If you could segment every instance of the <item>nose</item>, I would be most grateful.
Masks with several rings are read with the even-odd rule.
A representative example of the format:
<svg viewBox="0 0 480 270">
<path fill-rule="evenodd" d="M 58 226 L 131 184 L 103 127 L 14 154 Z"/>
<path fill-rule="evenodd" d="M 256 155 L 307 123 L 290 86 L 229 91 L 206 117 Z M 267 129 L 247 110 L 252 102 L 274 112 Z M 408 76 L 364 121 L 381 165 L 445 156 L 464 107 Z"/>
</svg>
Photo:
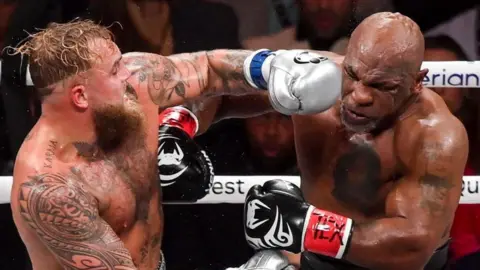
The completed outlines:
<svg viewBox="0 0 480 270">
<path fill-rule="evenodd" d="M 373 98 L 372 91 L 366 87 L 362 85 L 355 86 L 351 96 L 356 105 L 361 106 L 368 106 L 372 105 L 373 101 Z"/>
<path fill-rule="evenodd" d="M 266 125 L 265 129 L 266 128 L 265 132 L 266 136 L 270 138 L 275 136 L 277 132 L 277 125 L 276 121 L 272 121 Z"/>
</svg>

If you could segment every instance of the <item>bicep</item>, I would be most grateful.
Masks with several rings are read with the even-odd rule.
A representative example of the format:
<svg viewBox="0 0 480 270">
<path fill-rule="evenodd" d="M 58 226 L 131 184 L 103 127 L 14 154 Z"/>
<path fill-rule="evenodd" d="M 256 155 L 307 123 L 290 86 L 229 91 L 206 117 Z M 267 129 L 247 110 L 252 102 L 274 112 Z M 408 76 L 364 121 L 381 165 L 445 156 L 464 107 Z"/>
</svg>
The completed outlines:
<svg viewBox="0 0 480 270">
<path fill-rule="evenodd" d="M 416 227 L 429 231 L 435 238 L 444 236 L 452 222 L 460 197 L 462 185 L 462 179 L 468 153 L 468 143 L 462 128 L 460 134 L 455 134 L 451 137 L 447 136 L 443 138 L 435 134 L 431 136 L 429 135 L 419 143 L 417 153 L 408 165 L 407 173 L 404 178 L 399 180 L 395 188 L 390 193 L 387 198 L 387 215 L 399 217 L 403 217 L 413 222 Z"/>
<path fill-rule="evenodd" d="M 99 215 L 96 199 L 76 185 L 69 182 L 68 178 L 59 174 L 45 174 L 32 177 L 30 181 L 21 185 L 19 200 L 20 207 L 19 211 L 24 220 L 36 233 L 39 238 L 56 257 L 61 265 L 69 269 L 83 269 L 87 267 L 98 267 L 104 269 L 113 269 L 120 266 L 124 269 L 135 269 L 129 253 L 113 230 Z"/>
<path fill-rule="evenodd" d="M 152 102 L 162 108 L 179 105 L 190 99 L 196 98 L 202 95 L 208 81 L 208 60 L 205 52 L 200 52 L 189 54 L 183 54 L 167 57 L 155 54 L 143 53 L 130 53 L 124 54 L 126 67 L 131 71 L 131 78 L 128 80 L 137 91 L 146 93 Z"/>
</svg>

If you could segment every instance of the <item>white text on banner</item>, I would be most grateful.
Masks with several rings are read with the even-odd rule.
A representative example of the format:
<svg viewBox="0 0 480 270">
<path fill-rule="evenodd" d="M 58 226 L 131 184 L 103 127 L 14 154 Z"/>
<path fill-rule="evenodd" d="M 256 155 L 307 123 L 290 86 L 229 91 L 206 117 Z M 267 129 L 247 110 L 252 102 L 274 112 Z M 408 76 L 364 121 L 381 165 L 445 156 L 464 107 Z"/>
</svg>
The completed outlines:
<svg viewBox="0 0 480 270">
<path fill-rule="evenodd" d="M 221 203 L 234 204 L 243 204 L 245 199 L 246 194 L 251 187 L 256 184 L 263 185 L 266 181 L 274 179 L 280 179 L 291 182 L 300 187 L 300 177 L 296 176 L 215 176 L 211 191 L 202 199 L 196 202 L 198 204 L 217 204 Z M 459 202 L 462 204 L 476 204 L 480 203 L 480 176 L 463 176 L 462 195 Z M 0 203 L 5 204 L 10 203 L 10 194 L 12 186 L 12 176 L 4 176 L 0 178 Z M 180 204 L 182 203 L 171 203 L 170 204 Z"/>
<path fill-rule="evenodd" d="M 196 202 L 196 204 L 216 204 L 220 203 L 235 204 L 240 204 L 244 203 L 246 194 L 251 187 L 256 184 L 263 185 L 266 181 L 274 179 L 280 179 L 291 182 L 300 187 L 300 177 L 296 176 L 216 176 L 210 192 L 202 199 Z M 480 203 L 480 176 L 463 176 L 462 195 L 459 202 L 462 204 L 475 204 Z M 171 202 L 170 204 L 181 204 L 183 203 Z"/>
</svg>

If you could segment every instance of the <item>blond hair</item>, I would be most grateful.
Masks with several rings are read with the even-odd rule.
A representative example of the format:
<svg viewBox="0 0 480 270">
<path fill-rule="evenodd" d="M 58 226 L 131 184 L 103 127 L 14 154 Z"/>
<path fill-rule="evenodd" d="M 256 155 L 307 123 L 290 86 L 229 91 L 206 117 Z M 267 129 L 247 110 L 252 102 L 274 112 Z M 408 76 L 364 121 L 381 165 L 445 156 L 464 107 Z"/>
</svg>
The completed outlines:
<svg viewBox="0 0 480 270">
<path fill-rule="evenodd" d="M 28 40 L 22 45 L 14 49 L 16 53 L 29 56 L 30 71 L 32 80 L 37 89 L 39 95 L 42 99 L 52 93 L 53 89 L 52 85 L 74 75 L 87 70 L 91 68 L 93 64 L 101 55 L 92 50 L 91 42 L 97 38 L 113 41 L 113 34 L 106 27 L 96 24 L 92 21 L 88 20 L 80 20 L 78 19 L 67 23 L 50 23 L 47 28 L 30 36 Z"/>
</svg>

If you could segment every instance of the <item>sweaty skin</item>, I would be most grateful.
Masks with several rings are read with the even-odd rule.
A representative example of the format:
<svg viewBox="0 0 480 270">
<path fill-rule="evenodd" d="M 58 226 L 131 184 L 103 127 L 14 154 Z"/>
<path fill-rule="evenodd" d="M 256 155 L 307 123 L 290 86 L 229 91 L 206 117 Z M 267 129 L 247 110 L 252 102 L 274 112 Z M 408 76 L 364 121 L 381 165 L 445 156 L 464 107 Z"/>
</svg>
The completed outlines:
<svg viewBox="0 0 480 270">
<path fill-rule="evenodd" d="M 337 104 L 324 113 L 313 115 L 293 116 L 298 165 L 302 172 L 301 187 L 308 202 L 317 207 L 352 218 L 355 222 L 352 240 L 345 259 L 356 265 L 369 269 L 402 270 L 406 269 L 421 270 L 435 250 L 446 242 L 461 192 L 463 171 L 465 167 L 468 154 L 468 141 L 465 129 L 458 119 L 451 114 L 441 97 L 421 84 L 427 70 L 420 70 L 424 49 L 423 37 L 417 25 L 408 18 L 397 13 L 378 13 L 368 18 L 358 26 L 352 35 L 342 66 L 344 73 L 342 97 Z M 229 103 L 230 109 L 220 105 L 222 117 L 237 116 L 240 108 L 245 107 L 261 112 L 269 110 L 267 102 L 250 108 L 247 96 L 242 98 L 244 102 Z M 299 262 L 298 256 L 290 256 L 293 262 Z M 319 94 L 329 89 L 322 90 L 319 86 Z"/>
<path fill-rule="evenodd" d="M 177 105 L 206 96 L 211 97 L 225 93 L 242 94 L 258 91 L 249 87 L 243 78 L 243 60 L 252 52 L 221 50 L 178 55 L 167 57 L 144 53 L 129 53 L 122 56 L 116 45 L 110 41 L 96 40 L 90 48 L 102 56 L 102 60 L 85 73 L 93 81 L 98 79 L 97 88 L 90 92 L 82 92 L 75 79 L 67 79 L 48 90 L 52 94 L 43 101 L 41 117 L 25 140 L 18 154 L 14 171 L 14 181 L 11 196 L 11 205 L 15 222 L 36 270 L 75 269 L 156 269 L 161 259 L 160 253 L 163 228 L 163 215 L 157 169 L 158 119 L 159 108 Z M 91 106 L 81 97 L 88 94 L 97 95 L 100 102 L 119 101 L 127 111 L 139 117 L 142 121 L 134 121 L 127 117 L 122 131 L 127 134 L 123 143 L 113 148 L 103 148 L 94 143 L 102 140 L 96 135 L 92 117 L 77 113 Z M 107 92 L 101 83 L 117 84 L 121 90 Z M 98 123 L 108 124 L 105 119 L 95 119 Z M 108 129 L 102 134 L 112 135 Z M 76 104 L 74 110 L 70 107 L 72 103 Z M 108 145 L 108 140 L 101 143 Z"/>
</svg>

